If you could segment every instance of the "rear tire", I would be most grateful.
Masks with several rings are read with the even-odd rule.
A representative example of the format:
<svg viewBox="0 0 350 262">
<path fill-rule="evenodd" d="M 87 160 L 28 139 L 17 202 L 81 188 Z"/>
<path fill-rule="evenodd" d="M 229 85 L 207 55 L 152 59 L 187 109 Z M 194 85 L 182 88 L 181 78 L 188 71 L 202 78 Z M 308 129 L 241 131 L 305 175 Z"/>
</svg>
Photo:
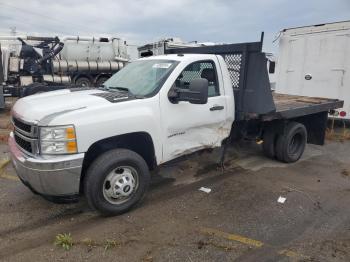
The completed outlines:
<svg viewBox="0 0 350 262">
<path fill-rule="evenodd" d="M 109 77 L 103 76 L 99 78 L 98 79 L 96 83 L 96 87 L 102 87 L 103 83 L 109 79 Z"/>
<path fill-rule="evenodd" d="M 304 151 L 307 141 L 307 131 L 304 125 L 300 123 L 296 122 L 289 122 L 285 128 L 284 133 L 278 136 L 275 150 L 277 159 L 281 161 L 286 163 L 290 163 L 298 161 L 302 155 Z"/>
<path fill-rule="evenodd" d="M 149 185 L 150 179 L 150 175 L 148 167 L 144 159 L 139 155 L 131 150 L 123 149 L 114 149 L 104 153 L 95 160 L 88 169 L 84 182 L 84 193 L 90 206 L 105 215 L 115 215 L 123 213 L 129 210 L 141 200 L 145 194 Z"/>
<path fill-rule="evenodd" d="M 84 87 L 88 87 L 92 86 L 92 84 L 89 78 L 87 77 L 79 77 L 79 78 L 75 80 L 75 84 L 78 86 Z"/>
</svg>

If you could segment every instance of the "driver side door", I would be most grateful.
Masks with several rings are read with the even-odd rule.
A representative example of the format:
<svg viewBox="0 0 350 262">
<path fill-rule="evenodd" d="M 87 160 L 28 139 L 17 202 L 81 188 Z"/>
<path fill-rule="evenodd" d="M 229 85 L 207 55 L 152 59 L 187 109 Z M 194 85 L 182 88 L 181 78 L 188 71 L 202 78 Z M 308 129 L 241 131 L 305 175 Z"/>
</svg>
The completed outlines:
<svg viewBox="0 0 350 262">
<path fill-rule="evenodd" d="M 163 95 L 160 99 L 163 151 L 163 162 L 173 159 L 178 157 L 201 149 L 208 148 L 217 147 L 221 145 L 222 140 L 228 136 L 231 127 L 227 120 L 226 111 L 226 104 L 223 87 L 223 83 L 217 72 L 219 65 L 217 60 L 204 60 L 191 63 L 180 73 L 169 91 L 170 93 L 173 88 L 177 88 L 188 89 L 190 81 L 197 78 L 206 78 L 209 84 L 208 93 L 208 102 L 205 104 L 192 104 L 186 101 L 178 101 L 174 104 L 168 96 Z"/>
</svg>

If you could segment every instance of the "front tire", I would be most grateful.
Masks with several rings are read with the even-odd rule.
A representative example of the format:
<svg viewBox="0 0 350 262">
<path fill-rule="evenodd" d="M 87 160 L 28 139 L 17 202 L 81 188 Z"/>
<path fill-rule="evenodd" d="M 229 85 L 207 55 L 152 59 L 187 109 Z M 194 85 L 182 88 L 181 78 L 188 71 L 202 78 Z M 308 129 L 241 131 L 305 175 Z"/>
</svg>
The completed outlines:
<svg viewBox="0 0 350 262">
<path fill-rule="evenodd" d="M 105 215 L 115 215 L 123 213 L 129 210 L 141 200 L 145 194 L 148 188 L 150 180 L 150 175 L 148 167 L 144 159 L 139 155 L 131 150 L 123 149 L 114 149 L 104 153 L 95 160 L 88 169 L 84 182 L 84 193 L 90 206 Z"/>
</svg>

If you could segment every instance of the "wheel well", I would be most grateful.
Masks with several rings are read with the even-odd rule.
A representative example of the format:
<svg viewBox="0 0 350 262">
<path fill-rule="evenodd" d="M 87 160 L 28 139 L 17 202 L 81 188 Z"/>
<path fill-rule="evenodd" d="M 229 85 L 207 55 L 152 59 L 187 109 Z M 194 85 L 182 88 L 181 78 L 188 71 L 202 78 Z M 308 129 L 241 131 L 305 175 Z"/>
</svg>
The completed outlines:
<svg viewBox="0 0 350 262">
<path fill-rule="evenodd" d="M 281 134 L 283 133 L 286 126 L 289 122 L 294 121 L 300 123 L 304 125 L 307 131 L 307 143 L 318 145 L 323 145 L 325 140 L 325 136 L 327 125 L 328 112 L 320 112 L 315 114 L 305 115 L 300 117 L 282 120 L 276 120 L 269 122 L 264 123 L 263 129 L 263 133 L 267 131 L 271 127 L 276 133 Z"/>
<path fill-rule="evenodd" d="M 322 112 L 309 115 L 306 115 L 298 118 L 294 118 L 293 120 L 302 124 L 306 127 L 308 136 L 307 139 L 307 143 L 318 145 L 324 145 L 327 126 L 328 112 L 326 111 L 327 112 Z"/>
<path fill-rule="evenodd" d="M 109 150 L 119 148 L 128 149 L 133 151 L 139 154 L 146 162 L 150 170 L 154 169 L 157 165 L 153 141 L 151 137 L 148 133 L 144 132 L 129 133 L 131 134 L 120 135 L 108 138 L 98 141 L 91 145 L 85 155 L 83 163 L 81 180 L 80 185 L 80 190 L 82 193 L 83 185 L 82 183 L 87 170 L 92 162 L 100 155 Z"/>
</svg>

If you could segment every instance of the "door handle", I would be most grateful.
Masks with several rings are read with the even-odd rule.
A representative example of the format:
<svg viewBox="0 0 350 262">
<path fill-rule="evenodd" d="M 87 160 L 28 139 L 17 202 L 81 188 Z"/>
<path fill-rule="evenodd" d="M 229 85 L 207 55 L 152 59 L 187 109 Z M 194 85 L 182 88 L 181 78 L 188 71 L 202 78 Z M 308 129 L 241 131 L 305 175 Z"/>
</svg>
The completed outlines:
<svg viewBox="0 0 350 262">
<path fill-rule="evenodd" d="M 224 106 L 214 105 L 216 106 L 211 107 L 210 110 L 211 111 L 223 110 L 224 108 Z"/>
</svg>

